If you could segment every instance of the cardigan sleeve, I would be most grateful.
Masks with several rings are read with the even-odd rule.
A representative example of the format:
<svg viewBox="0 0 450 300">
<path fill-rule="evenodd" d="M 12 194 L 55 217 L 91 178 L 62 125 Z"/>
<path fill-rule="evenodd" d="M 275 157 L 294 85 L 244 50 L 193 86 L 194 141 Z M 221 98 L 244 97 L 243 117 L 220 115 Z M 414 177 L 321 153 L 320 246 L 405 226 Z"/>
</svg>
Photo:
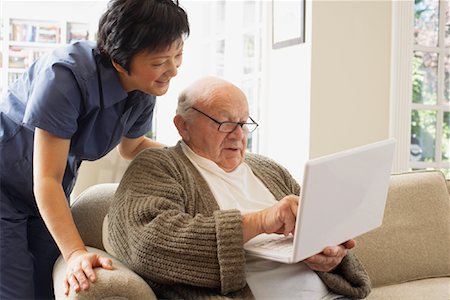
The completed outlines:
<svg viewBox="0 0 450 300">
<path fill-rule="evenodd" d="M 335 293 L 348 296 L 352 298 L 362 299 L 369 295 L 371 291 L 371 281 L 366 271 L 356 256 L 350 250 L 337 268 L 331 272 L 316 272 L 323 281 L 328 287 L 332 291 Z"/>
<path fill-rule="evenodd" d="M 245 256 L 243 248 L 242 225 L 242 218 L 239 210 L 231 210 L 191 213 L 186 213 L 186 207 L 201 202 L 216 201 L 212 199 L 204 199 L 205 195 L 195 188 L 196 183 L 181 166 L 176 164 L 176 159 L 167 156 L 163 150 L 149 149 L 138 155 L 128 168 L 119 186 L 109 212 L 109 238 L 111 245 L 117 256 L 143 277 L 162 284 L 181 284 L 218 289 L 223 294 L 245 287 Z"/>
</svg>

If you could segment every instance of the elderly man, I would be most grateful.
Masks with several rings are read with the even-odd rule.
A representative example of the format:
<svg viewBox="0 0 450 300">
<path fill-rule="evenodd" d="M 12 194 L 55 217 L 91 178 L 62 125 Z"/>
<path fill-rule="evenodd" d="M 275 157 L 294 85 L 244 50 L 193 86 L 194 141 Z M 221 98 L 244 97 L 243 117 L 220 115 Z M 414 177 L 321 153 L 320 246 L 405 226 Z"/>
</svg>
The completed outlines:
<svg viewBox="0 0 450 300">
<path fill-rule="evenodd" d="M 209 77 L 198 80 L 180 95 L 177 111 L 174 122 L 182 139 L 174 148 L 145 150 L 131 163 L 120 184 L 108 215 L 109 242 L 115 255 L 148 281 L 159 298 L 212 298 L 301 299 L 337 299 L 343 296 L 354 298 L 365 298 L 370 291 L 370 281 L 359 261 L 348 249 L 354 246 L 353 239 L 342 245 L 327 247 L 323 252 L 296 264 L 283 264 L 246 256 L 243 246 L 246 241 L 262 233 L 290 234 L 294 230 L 300 187 L 284 167 L 262 156 L 246 152 L 248 134 L 259 125 L 249 116 L 247 100 L 243 92 L 233 84 L 218 78 Z"/>
</svg>

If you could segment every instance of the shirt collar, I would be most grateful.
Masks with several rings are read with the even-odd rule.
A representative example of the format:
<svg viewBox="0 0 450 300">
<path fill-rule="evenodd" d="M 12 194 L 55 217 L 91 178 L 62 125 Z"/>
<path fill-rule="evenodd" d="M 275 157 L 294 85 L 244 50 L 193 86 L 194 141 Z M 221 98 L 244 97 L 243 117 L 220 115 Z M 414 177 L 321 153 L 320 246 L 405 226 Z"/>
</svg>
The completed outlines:
<svg viewBox="0 0 450 300">
<path fill-rule="evenodd" d="M 102 93 L 101 97 L 103 97 L 102 103 L 105 108 L 113 106 L 115 104 L 128 98 L 128 94 L 123 88 L 120 82 L 119 77 L 117 72 L 110 62 L 105 63 L 100 61 L 100 54 L 97 50 L 93 52 L 97 64 L 97 68 L 99 76 L 100 82 L 99 82 L 101 89 Z"/>
<path fill-rule="evenodd" d="M 184 153 L 194 165 L 203 169 L 208 170 L 213 173 L 220 176 L 230 176 L 230 175 L 234 176 L 242 172 L 242 168 L 246 165 L 245 162 L 241 163 L 236 169 L 230 172 L 226 172 L 215 163 L 211 160 L 203 157 L 195 153 L 185 142 L 181 140 L 180 143 L 182 149 Z"/>
</svg>

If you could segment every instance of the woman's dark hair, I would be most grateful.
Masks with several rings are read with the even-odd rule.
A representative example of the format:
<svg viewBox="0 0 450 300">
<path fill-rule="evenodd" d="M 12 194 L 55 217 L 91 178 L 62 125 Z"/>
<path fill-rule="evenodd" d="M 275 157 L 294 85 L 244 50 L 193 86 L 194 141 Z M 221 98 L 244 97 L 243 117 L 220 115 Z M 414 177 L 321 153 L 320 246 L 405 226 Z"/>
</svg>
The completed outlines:
<svg viewBox="0 0 450 300">
<path fill-rule="evenodd" d="M 173 42 L 180 38 L 188 37 L 189 33 L 189 25 L 186 12 L 179 6 L 177 0 L 111 0 L 106 11 L 100 19 L 97 40 L 98 48 L 104 59 L 108 60 L 112 59 L 129 72 L 131 60 L 134 55 L 143 50 L 146 50 L 150 52 L 162 50 L 171 46 Z"/>
</svg>

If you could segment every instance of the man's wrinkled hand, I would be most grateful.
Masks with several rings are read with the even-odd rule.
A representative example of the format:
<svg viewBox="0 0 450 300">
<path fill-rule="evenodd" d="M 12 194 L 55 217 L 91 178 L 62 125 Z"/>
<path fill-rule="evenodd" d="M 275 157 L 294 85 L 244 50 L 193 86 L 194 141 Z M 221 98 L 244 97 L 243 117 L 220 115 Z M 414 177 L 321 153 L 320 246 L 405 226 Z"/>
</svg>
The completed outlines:
<svg viewBox="0 0 450 300">
<path fill-rule="evenodd" d="M 78 250 L 71 254 L 67 261 L 66 277 L 64 283 L 65 287 L 64 291 L 66 296 L 69 295 L 70 290 L 71 286 L 77 294 L 80 290 L 86 290 L 90 287 L 90 282 L 95 282 L 97 278 L 93 268 L 100 267 L 108 270 L 112 270 L 112 261 L 108 258 L 102 257 L 95 253 L 90 253 L 85 250 Z"/>
<path fill-rule="evenodd" d="M 262 229 L 264 233 L 275 233 L 287 235 L 294 234 L 295 227 L 296 217 L 298 206 L 299 197 L 295 195 L 288 195 L 271 207 L 266 209 L 261 212 L 263 214 L 262 219 Z"/>
<path fill-rule="evenodd" d="M 347 251 L 355 247 L 356 243 L 354 240 L 350 240 L 338 246 L 332 246 L 326 247 L 321 253 L 311 256 L 303 261 L 309 266 L 309 268 L 316 271 L 329 272 L 336 268 L 341 262 L 343 258 L 347 255 Z"/>
</svg>

